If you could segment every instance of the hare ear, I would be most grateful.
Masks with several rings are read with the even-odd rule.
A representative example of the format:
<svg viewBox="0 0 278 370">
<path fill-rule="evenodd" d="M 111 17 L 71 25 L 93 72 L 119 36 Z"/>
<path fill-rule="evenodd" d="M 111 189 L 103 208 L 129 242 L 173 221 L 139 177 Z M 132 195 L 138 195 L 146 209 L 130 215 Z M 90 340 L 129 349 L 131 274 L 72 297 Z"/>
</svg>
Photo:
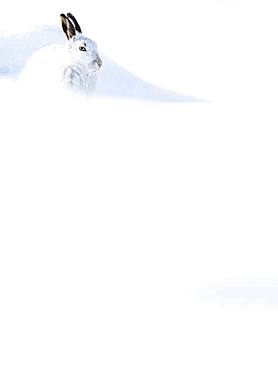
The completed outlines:
<svg viewBox="0 0 278 370">
<path fill-rule="evenodd" d="M 69 39 L 76 35 L 75 30 L 75 29 L 72 23 L 64 14 L 60 14 L 61 22 L 62 22 L 62 26 L 63 30 L 67 37 Z"/>
<path fill-rule="evenodd" d="M 76 19 L 71 13 L 67 13 L 67 17 L 72 21 L 75 27 L 75 30 L 80 33 L 82 33 L 82 32 L 81 28 Z"/>
</svg>

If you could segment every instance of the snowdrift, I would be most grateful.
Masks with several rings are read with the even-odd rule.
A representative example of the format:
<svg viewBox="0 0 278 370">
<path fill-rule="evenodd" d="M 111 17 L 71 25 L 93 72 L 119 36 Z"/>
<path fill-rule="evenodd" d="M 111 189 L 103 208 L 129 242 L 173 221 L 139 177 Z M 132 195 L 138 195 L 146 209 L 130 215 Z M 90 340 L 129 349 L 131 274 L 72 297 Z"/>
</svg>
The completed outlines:
<svg viewBox="0 0 278 370">
<path fill-rule="evenodd" d="M 102 55 L 103 62 L 103 66 L 99 74 L 99 83 L 94 95 L 101 97 L 105 97 L 131 99 L 136 99 L 146 101 L 175 102 L 193 102 L 198 100 L 192 97 L 166 90 L 153 85 L 137 77 L 116 63 L 107 56 Z M 64 43 L 64 36 L 58 27 L 44 26 L 19 34 L 5 34 L 0 37 L 0 53 L 1 57 L 0 64 L 0 77 L 15 79 L 19 76 L 25 64 L 32 54 L 42 47 L 55 43 Z"/>
</svg>

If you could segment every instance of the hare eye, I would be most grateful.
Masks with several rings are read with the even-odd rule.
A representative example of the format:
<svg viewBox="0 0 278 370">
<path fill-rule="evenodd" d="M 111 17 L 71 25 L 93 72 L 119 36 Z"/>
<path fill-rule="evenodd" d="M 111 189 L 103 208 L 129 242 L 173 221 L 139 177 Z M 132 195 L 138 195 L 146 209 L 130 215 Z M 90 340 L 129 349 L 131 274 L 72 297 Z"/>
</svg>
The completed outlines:
<svg viewBox="0 0 278 370">
<path fill-rule="evenodd" d="M 81 51 L 86 51 L 86 48 L 84 46 L 80 46 L 79 49 Z"/>
</svg>

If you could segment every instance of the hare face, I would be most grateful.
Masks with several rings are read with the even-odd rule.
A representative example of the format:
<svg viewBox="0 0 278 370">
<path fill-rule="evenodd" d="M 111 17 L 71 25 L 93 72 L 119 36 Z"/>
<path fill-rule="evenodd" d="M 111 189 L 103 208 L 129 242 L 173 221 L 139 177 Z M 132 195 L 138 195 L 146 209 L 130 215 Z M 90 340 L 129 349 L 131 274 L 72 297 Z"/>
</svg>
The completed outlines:
<svg viewBox="0 0 278 370">
<path fill-rule="evenodd" d="M 69 45 L 69 51 L 71 56 L 71 60 L 73 64 L 82 66 L 89 70 L 89 71 L 93 73 L 98 71 L 102 65 L 102 62 L 98 52 L 97 46 L 95 42 L 87 38 L 83 37 L 78 38 L 75 36 L 68 41 Z"/>
</svg>

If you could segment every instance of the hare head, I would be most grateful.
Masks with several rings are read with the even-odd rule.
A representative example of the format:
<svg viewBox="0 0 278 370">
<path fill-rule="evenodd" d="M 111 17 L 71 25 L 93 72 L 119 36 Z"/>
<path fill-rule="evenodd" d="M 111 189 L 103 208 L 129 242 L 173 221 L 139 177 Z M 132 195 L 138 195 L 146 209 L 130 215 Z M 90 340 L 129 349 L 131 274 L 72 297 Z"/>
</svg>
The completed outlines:
<svg viewBox="0 0 278 370">
<path fill-rule="evenodd" d="M 99 55 L 96 43 L 90 39 L 83 36 L 81 28 L 74 16 L 70 13 L 66 13 L 68 15 L 62 14 L 60 16 L 62 24 L 62 28 L 67 38 L 67 49 L 68 47 L 70 61 L 75 65 L 79 65 L 80 67 L 85 68 L 89 71 L 93 73 L 97 72 L 100 68 L 102 64 L 101 59 Z"/>
</svg>

